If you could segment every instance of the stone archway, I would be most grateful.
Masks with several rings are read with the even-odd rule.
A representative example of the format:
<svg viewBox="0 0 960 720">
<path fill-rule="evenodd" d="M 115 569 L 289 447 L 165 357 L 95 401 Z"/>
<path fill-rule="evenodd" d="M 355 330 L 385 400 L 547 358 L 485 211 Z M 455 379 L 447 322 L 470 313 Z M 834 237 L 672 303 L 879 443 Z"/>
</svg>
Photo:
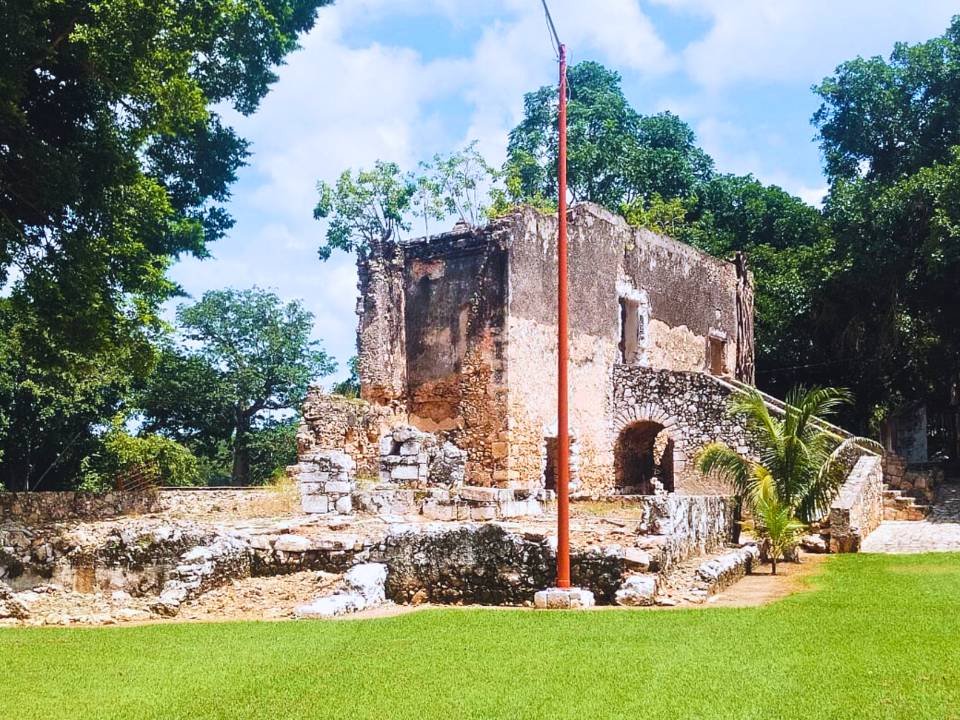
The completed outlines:
<svg viewBox="0 0 960 720">
<path fill-rule="evenodd" d="M 630 475 L 624 476 L 621 470 L 623 458 L 621 440 L 640 440 L 645 431 L 638 428 L 657 429 L 653 435 L 660 467 L 654 467 L 654 476 L 658 473 L 669 481 L 659 480 L 671 492 L 682 486 L 687 477 L 690 433 L 687 425 L 676 417 L 670 415 L 657 405 L 649 401 L 627 401 L 618 410 L 611 425 L 611 442 L 614 458 L 614 481 L 617 493 L 624 493 L 623 487 L 629 487 Z M 669 451 L 667 458 L 663 459 L 663 453 Z"/>
<path fill-rule="evenodd" d="M 669 492 L 674 491 L 674 461 L 675 443 L 666 431 L 663 424 L 653 421 L 636 421 L 623 428 L 615 442 L 614 455 L 615 485 L 618 493 L 649 495 L 661 488 Z"/>
</svg>

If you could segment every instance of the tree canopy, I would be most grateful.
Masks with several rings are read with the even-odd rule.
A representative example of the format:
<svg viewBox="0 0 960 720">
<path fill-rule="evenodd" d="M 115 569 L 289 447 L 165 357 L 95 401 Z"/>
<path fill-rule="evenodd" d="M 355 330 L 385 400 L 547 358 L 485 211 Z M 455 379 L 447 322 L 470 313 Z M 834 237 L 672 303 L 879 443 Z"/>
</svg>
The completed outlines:
<svg viewBox="0 0 960 720">
<path fill-rule="evenodd" d="M 296 45 L 297 36 L 312 27 L 316 9 L 330 0 L 265 0 L 258 2 L 155 0 L 11 0 L 0 5 L 0 279 L 7 287 L 0 314 L 6 340 L 0 349 L 0 397 L 5 398 L 5 431 L 0 422 L 0 479 L 10 487 L 26 487 L 45 475 L 45 488 L 75 476 L 85 447 L 96 442 L 94 429 L 115 413 L 131 384 L 148 373 L 153 363 L 151 343 L 161 326 L 156 311 L 159 303 L 177 291 L 164 272 L 173 259 L 182 255 L 206 256 L 208 244 L 222 237 L 233 222 L 224 208 L 236 171 L 247 158 L 247 145 L 222 119 L 217 109 L 228 105 L 242 113 L 253 112 L 275 78 L 274 69 Z"/>
<path fill-rule="evenodd" d="M 574 201 L 589 200 L 617 210 L 622 203 L 654 196 L 677 197 L 691 195 L 698 183 L 709 179 L 713 171 L 713 160 L 696 145 L 693 130 L 671 112 L 643 117 L 632 108 L 622 92 L 620 75 L 595 62 L 585 61 L 568 68 L 568 187 Z M 524 97 L 524 117 L 509 135 L 507 171 L 518 176 L 522 198 L 557 197 L 557 92 L 554 86 L 544 86 Z"/>
<path fill-rule="evenodd" d="M 833 361 L 823 372 L 857 389 L 861 415 L 886 411 L 903 402 L 924 401 L 936 408 L 948 404 L 949 388 L 960 372 L 960 327 L 954 310 L 960 306 L 960 36 L 960 17 L 955 18 L 944 35 L 916 45 L 898 44 L 888 60 L 859 58 L 843 64 L 815 89 L 824 102 L 814 116 L 831 184 L 824 214 L 835 236 L 837 271 L 822 292 L 816 328 L 819 351 Z"/>
<path fill-rule="evenodd" d="M 180 341 L 167 347 L 156 371 L 138 401 L 145 416 L 145 429 L 174 437 L 208 458 L 216 458 L 221 446 L 228 446 L 231 458 L 230 476 L 237 485 L 251 482 L 251 452 L 257 445 L 257 430 L 271 430 L 284 419 L 283 411 L 297 413 L 311 381 L 335 371 L 335 364 L 311 337 L 313 316 L 298 302 L 283 303 L 275 294 L 258 289 L 209 291 L 197 304 L 179 308 Z"/>
</svg>

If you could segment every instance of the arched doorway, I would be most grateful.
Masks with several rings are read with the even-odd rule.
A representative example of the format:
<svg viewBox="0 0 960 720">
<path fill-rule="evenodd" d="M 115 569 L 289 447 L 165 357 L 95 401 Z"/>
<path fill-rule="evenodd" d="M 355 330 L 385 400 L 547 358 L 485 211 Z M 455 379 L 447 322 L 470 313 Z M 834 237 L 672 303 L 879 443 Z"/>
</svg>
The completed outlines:
<svg viewBox="0 0 960 720">
<path fill-rule="evenodd" d="M 667 492 L 674 491 L 674 442 L 666 433 L 662 424 L 651 421 L 638 421 L 625 427 L 618 438 L 615 447 L 615 479 L 617 491 L 623 494 L 653 494 L 655 488 L 653 480 L 658 481 Z"/>
</svg>

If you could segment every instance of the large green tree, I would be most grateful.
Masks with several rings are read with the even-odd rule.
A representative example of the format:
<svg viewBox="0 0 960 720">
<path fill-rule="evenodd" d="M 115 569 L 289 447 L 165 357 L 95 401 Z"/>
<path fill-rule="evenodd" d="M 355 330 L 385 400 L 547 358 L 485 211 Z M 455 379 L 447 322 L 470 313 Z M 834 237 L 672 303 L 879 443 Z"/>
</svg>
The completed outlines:
<svg viewBox="0 0 960 720">
<path fill-rule="evenodd" d="M 251 477 L 251 457 L 274 442 L 257 434 L 268 431 L 276 435 L 284 414 L 298 411 L 310 382 L 334 371 L 336 365 L 310 336 L 314 317 L 297 302 L 284 303 L 273 293 L 254 289 L 210 291 L 195 305 L 181 307 L 177 314 L 181 340 L 165 350 L 157 371 L 142 392 L 139 403 L 145 416 L 144 429 L 173 437 L 208 459 L 216 459 L 222 447 L 229 449 L 230 476 L 236 485 L 265 480 L 265 476 Z"/>
<path fill-rule="evenodd" d="M 667 198 L 690 195 L 697 185 L 711 176 L 713 169 L 712 159 L 696 145 L 694 133 L 682 120 L 669 113 L 643 117 L 632 108 L 622 92 L 620 75 L 595 62 L 587 61 L 571 66 L 568 71 L 568 188 L 574 200 L 589 200 L 617 210 L 622 203 L 658 194 Z M 509 135 L 507 173 L 518 178 L 522 199 L 557 196 L 557 92 L 554 86 L 544 86 L 524 97 L 524 117 Z"/>
<path fill-rule="evenodd" d="M 889 58 L 856 59 L 841 65 L 815 89 L 824 102 L 815 116 L 831 187 L 824 210 L 836 237 L 836 261 L 841 269 L 824 290 L 817 329 L 821 356 L 831 358 L 830 375 L 856 390 L 861 418 L 887 410 L 904 401 L 924 401 L 935 406 L 947 404 L 949 387 L 960 371 L 960 326 L 955 315 L 960 303 L 960 19 L 955 18 L 944 35 L 916 45 L 898 44 Z"/>
<path fill-rule="evenodd" d="M 236 172 L 247 154 L 246 143 L 225 125 L 215 108 L 231 106 L 242 113 L 253 112 L 275 78 L 273 70 L 295 46 L 297 36 L 311 27 L 317 7 L 330 0 L 212 0 L 201 2 L 174 0 L 11 0 L 0 4 L 0 282 L 7 282 L 7 298 L 0 306 L 0 320 L 11 339 L 3 348 L 0 394 L 8 398 L 7 431 L 1 441 L 0 476 L 9 487 L 26 487 L 46 474 L 46 482 L 64 483 L 76 469 L 94 423 L 109 419 L 128 385 L 150 368 L 150 358 L 143 351 L 157 322 L 154 308 L 176 289 L 164 275 L 169 262 L 184 253 L 205 257 L 207 244 L 221 237 L 233 222 L 223 208 Z"/>
</svg>

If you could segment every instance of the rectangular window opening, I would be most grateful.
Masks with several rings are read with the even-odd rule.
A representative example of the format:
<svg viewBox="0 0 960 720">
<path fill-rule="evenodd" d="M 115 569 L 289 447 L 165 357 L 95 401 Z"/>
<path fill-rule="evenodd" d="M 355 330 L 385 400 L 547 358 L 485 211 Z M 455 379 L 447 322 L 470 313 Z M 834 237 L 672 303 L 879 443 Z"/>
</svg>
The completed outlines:
<svg viewBox="0 0 960 720">
<path fill-rule="evenodd" d="M 620 310 L 620 338 L 619 349 L 621 363 L 630 365 L 638 362 L 640 330 L 639 321 L 639 302 L 625 298 L 620 298 L 619 302 Z"/>
<path fill-rule="evenodd" d="M 720 338 L 711 336 L 708 340 L 709 366 L 710 373 L 717 376 L 722 376 L 728 374 L 726 363 L 726 341 Z"/>
</svg>

